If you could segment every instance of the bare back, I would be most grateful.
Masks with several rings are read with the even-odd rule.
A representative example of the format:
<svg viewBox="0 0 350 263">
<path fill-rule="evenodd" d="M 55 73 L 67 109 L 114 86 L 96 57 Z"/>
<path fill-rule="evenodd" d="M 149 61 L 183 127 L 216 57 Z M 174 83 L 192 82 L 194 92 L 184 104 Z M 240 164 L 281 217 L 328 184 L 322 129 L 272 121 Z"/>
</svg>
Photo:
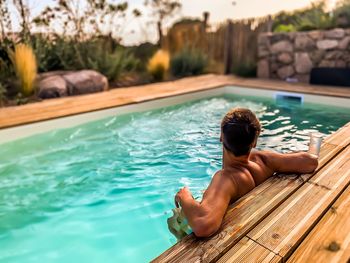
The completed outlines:
<svg viewBox="0 0 350 263">
<path fill-rule="evenodd" d="M 223 191 L 223 194 L 231 194 L 230 202 L 232 203 L 249 192 L 257 186 L 261 184 L 276 172 L 295 173 L 301 173 L 310 172 L 310 171 L 303 169 L 300 164 L 311 158 L 304 153 L 281 154 L 268 151 L 252 151 L 247 162 L 232 166 L 221 170 L 216 173 L 204 194 L 203 199 L 208 201 L 208 203 L 216 202 L 218 195 L 220 195 L 219 191 Z"/>
</svg>

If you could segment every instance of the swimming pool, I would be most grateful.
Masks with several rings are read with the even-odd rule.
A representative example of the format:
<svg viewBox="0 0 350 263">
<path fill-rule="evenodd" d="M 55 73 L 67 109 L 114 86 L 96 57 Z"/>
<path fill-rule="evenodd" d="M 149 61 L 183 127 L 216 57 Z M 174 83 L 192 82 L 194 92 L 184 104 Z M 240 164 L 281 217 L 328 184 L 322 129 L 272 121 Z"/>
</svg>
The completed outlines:
<svg viewBox="0 0 350 263">
<path fill-rule="evenodd" d="M 259 149 L 274 149 L 279 151 L 302 150 L 307 149 L 308 133 L 316 130 L 326 134 L 336 130 L 350 120 L 349 109 L 307 103 L 283 102 L 276 103 L 274 99 L 227 95 L 204 99 L 160 109 L 111 117 L 67 129 L 60 129 L 0 145 L 0 236 L 0 262 L 34 262 L 38 261 L 61 262 L 147 262 L 176 242 L 167 229 L 166 218 L 170 215 L 175 192 L 184 185 L 189 186 L 196 197 L 205 189 L 213 174 L 221 165 L 221 150 L 218 138 L 220 121 L 225 112 L 233 106 L 247 107 L 255 111 L 263 124 L 264 130 L 259 142 Z"/>
</svg>

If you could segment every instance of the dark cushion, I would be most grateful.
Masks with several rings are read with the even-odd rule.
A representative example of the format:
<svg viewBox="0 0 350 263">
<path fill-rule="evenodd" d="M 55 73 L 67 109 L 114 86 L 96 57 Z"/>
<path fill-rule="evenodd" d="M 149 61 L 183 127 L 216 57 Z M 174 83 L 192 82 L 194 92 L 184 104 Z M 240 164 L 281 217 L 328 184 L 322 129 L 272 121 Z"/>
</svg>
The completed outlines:
<svg viewBox="0 0 350 263">
<path fill-rule="evenodd" d="M 311 72 L 310 80 L 310 84 L 322 85 L 337 86 L 345 86 L 350 87 L 350 68 L 313 68 Z"/>
</svg>

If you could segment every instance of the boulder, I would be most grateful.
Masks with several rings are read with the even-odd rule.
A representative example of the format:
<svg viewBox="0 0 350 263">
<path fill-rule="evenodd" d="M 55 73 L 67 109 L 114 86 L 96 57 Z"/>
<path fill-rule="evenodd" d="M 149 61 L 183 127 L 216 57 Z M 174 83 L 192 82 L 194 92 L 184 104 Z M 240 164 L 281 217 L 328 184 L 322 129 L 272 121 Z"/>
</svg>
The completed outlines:
<svg viewBox="0 0 350 263">
<path fill-rule="evenodd" d="M 269 63 L 267 59 L 264 59 L 259 61 L 257 67 L 258 67 L 257 72 L 258 78 L 269 78 L 270 76 L 270 74 Z"/>
<path fill-rule="evenodd" d="M 273 44 L 280 42 L 287 41 L 289 41 L 290 40 L 289 35 L 289 33 L 274 33 L 276 34 L 271 34 L 269 38 L 270 39 L 270 43 Z"/>
<path fill-rule="evenodd" d="M 335 67 L 340 68 L 345 68 L 346 66 L 346 62 L 343 60 L 337 60 L 335 63 Z"/>
<path fill-rule="evenodd" d="M 313 39 L 311 38 L 306 34 L 299 34 L 295 39 L 294 45 L 296 50 L 305 51 L 311 50 L 315 48 L 315 43 Z"/>
<path fill-rule="evenodd" d="M 337 28 L 332 30 L 326 31 L 324 32 L 325 38 L 334 39 L 342 39 L 345 35 L 345 30 L 340 28 Z"/>
<path fill-rule="evenodd" d="M 319 49 L 326 50 L 333 49 L 338 47 L 338 41 L 336 40 L 331 40 L 325 39 L 327 40 L 321 40 L 317 41 L 317 46 Z"/>
<path fill-rule="evenodd" d="M 285 40 L 278 42 L 274 44 L 270 47 L 270 50 L 273 54 L 277 54 L 283 52 L 293 52 L 293 47 L 291 43 L 288 41 Z"/>
<path fill-rule="evenodd" d="M 283 67 L 279 69 L 278 68 L 277 74 L 279 78 L 285 80 L 287 78 L 292 76 L 295 72 L 293 67 L 291 66 L 285 66 Z"/>
<path fill-rule="evenodd" d="M 345 50 L 349 48 L 350 46 L 350 36 L 345 37 L 344 39 L 340 40 L 338 45 L 338 49 L 343 50 Z"/>
<path fill-rule="evenodd" d="M 96 71 L 90 70 L 82 70 L 77 72 L 69 73 L 62 77 L 66 80 L 68 88 L 69 95 L 75 95 L 86 94 L 104 91 L 108 90 L 108 79 L 104 76 Z"/>
<path fill-rule="evenodd" d="M 295 56 L 295 64 L 296 72 L 300 74 L 309 74 L 313 66 L 313 64 L 308 54 L 309 53 L 304 52 L 302 53 L 296 53 Z"/>
<path fill-rule="evenodd" d="M 319 67 L 335 67 L 335 63 L 337 62 L 330 60 L 323 60 L 319 65 Z"/>
<path fill-rule="evenodd" d="M 106 77 L 99 73 L 95 71 L 91 70 L 82 70 L 80 71 L 56 71 L 44 73 L 39 76 L 38 81 L 38 96 L 44 99 L 48 98 L 52 98 L 63 97 L 69 95 L 75 95 L 92 93 L 97 92 L 104 91 L 108 89 L 108 81 Z"/>
<path fill-rule="evenodd" d="M 344 52 L 343 51 L 333 50 L 334 51 L 329 51 L 325 54 L 324 59 L 329 60 L 331 60 L 342 59 L 342 58 L 344 54 Z"/>
<path fill-rule="evenodd" d="M 267 47 L 265 46 L 258 46 L 258 57 L 261 58 L 268 56 L 270 53 Z"/>
<path fill-rule="evenodd" d="M 49 76 L 42 79 L 38 82 L 38 97 L 42 98 L 43 99 L 54 98 L 63 97 L 68 95 L 68 91 L 66 82 L 62 76 L 56 75 L 49 75 Z"/>
<path fill-rule="evenodd" d="M 259 35 L 258 38 L 258 45 L 261 46 L 267 46 L 271 43 L 270 42 L 269 38 L 271 34 L 269 33 L 263 33 Z"/>
<path fill-rule="evenodd" d="M 310 57 L 312 61 L 315 64 L 313 65 L 317 65 L 323 58 L 326 52 L 325 50 L 319 50 L 318 49 L 314 50 L 314 51 L 310 53 Z"/>
<path fill-rule="evenodd" d="M 293 57 L 292 57 L 291 53 L 284 52 L 280 54 L 277 58 L 277 60 L 281 63 L 285 64 L 289 64 L 293 61 Z"/>
<path fill-rule="evenodd" d="M 323 31 L 315 30 L 316 31 L 312 31 L 308 32 L 308 36 L 314 40 L 319 40 L 323 39 L 324 35 L 324 32 Z"/>
</svg>

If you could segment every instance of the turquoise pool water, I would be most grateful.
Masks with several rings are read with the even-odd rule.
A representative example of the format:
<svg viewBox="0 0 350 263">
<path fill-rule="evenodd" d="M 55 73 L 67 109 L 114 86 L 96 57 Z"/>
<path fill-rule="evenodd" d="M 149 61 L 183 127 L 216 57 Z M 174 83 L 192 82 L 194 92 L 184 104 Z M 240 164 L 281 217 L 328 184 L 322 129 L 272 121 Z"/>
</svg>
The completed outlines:
<svg viewBox="0 0 350 263">
<path fill-rule="evenodd" d="M 0 145 L 0 262 L 147 262 L 175 243 L 175 239 L 167 230 L 166 219 L 171 214 L 174 193 L 186 184 L 198 198 L 208 184 L 213 174 L 221 165 L 221 148 L 219 143 L 220 121 L 225 112 L 234 106 L 247 107 L 255 111 L 265 128 L 259 143 L 259 149 L 274 149 L 282 152 L 307 149 L 308 133 L 316 130 L 329 135 L 350 120 L 349 110 L 315 105 L 277 104 L 272 100 L 250 97 L 233 97 L 227 96 L 207 99 L 158 110 L 109 118 L 69 129 L 59 130 Z"/>
</svg>

